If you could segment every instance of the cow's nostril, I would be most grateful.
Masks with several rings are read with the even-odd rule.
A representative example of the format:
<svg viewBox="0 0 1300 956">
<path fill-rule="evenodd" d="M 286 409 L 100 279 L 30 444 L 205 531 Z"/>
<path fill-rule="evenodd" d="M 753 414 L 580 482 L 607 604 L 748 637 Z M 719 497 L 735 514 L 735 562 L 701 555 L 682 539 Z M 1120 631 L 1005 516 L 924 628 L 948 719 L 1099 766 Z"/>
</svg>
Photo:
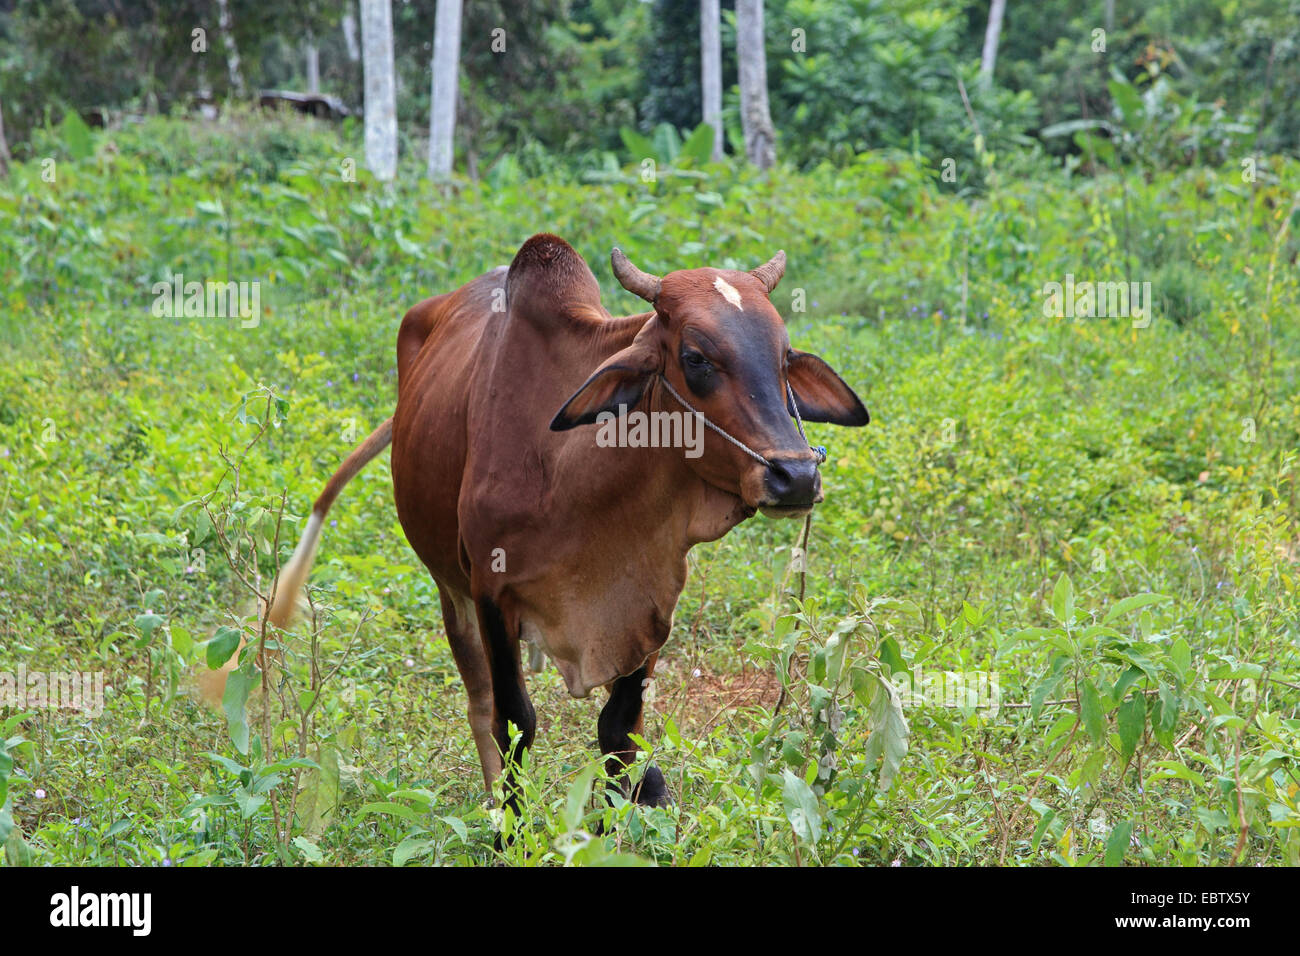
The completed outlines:
<svg viewBox="0 0 1300 956">
<path fill-rule="evenodd" d="M 815 500 L 819 482 L 816 461 L 804 459 L 789 459 L 785 460 L 772 460 L 766 476 L 767 488 L 774 498 L 777 505 L 788 506 L 811 505 Z"/>
</svg>

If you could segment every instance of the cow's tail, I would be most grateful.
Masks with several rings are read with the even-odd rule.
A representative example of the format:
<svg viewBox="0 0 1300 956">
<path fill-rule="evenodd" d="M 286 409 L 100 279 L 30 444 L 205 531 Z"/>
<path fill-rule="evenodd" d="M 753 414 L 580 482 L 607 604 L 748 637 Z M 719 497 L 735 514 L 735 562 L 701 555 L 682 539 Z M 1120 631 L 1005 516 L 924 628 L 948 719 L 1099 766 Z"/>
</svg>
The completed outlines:
<svg viewBox="0 0 1300 956">
<path fill-rule="evenodd" d="M 299 595 L 306 583 L 316 552 L 324 519 L 337 496 L 359 471 L 389 445 L 392 439 L 393 419 L 390 417 L 356 447 L 328 481 L 315 503 L 295 551 L 281 570 L 272 591 L 272 601 L 268 617 L 269 622 L 284 629 L 291 621 L 297 607 Z"/>
<path fill-rule="evenodd" d="M 391 416 L 357 446 L 331 477 L 316 500 L 301 537 L 292 555 L 280 571 L 272 587 L 270 607 L 266 619 L 278 628 L 286 628 L 292 621 L 314 560 L 325 516 L 341 491 L 364 467 L 391 443 L 393 423 Z M 239 654 L 235 653 L 222 669 L 202 673 L 199 680 L 201 696 L 214 706 L 220 704 L 229 672 L 236 666 Z"/>
</svg>

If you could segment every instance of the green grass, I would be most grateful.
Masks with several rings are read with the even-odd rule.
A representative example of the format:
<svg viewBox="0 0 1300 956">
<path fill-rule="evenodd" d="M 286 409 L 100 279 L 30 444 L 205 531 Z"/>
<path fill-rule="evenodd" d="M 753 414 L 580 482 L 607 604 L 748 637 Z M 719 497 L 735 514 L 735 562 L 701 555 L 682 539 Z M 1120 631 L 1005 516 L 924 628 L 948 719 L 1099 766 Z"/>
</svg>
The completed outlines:
<svg viewBox="0 0 1300 956">
<path fill-rule="evenodd" d="M 850 167 L 758 178 L 722 165 L 655 183 L 533 181 L 439 192 L 409 171 L 392 188 L 344 180 L 339 162 L 360 150 L 311 125 L 235 120 L 206 133 L 166 120 L 98 142 L 94 157 L 59 159 L 54 183 L 26 163 L 0 189 L 0 462 L 0 671 L 104 671 L 109 688 L 100 717 L 30 707 L 1 710 L 4 859 L 14 863 L 599 862 L 616 853 L 666 864 L 1174 864 L 1300 864 L 1300 697 L 1295 456 L 1300 431 L 1295 196 L 1298 167 L 1277 162 L 1253 185 L 1231 167 L 1084 180 L 1004 180 L 980 198 L 953 196 L 915 156 L 871 154 Z M 553 667 L 529 679 L 540 720 L 520 822 L 489 809 L 433 587 L 397 525 L 386 458 L 374 461 L 335 505 L 311 582 L 316 611 L 287 641 L 288 679 L 223 715 L 198 704 L 192 691 L 212 637 L 230 625 L 256 636 L 253 596 L 237 574 L 265 586 L 296 540 L 297 519 L 356 440 L 392 412 L 396 323 L 407 306 L 506 261 L 529 234 L 545 229 L 567 237 L 594 267 L 612 311 L 636 309 L 604 265 L 615 242 L 645 269 L 760 263 L 783 246 L 791 265 L 773 300 L 788 316 L 794 345 L 826 356 L 865 399 L 874 421 L 862 431 L 812 425 L 809 438 L 829 446 L 825 502 L 814 516 L 804 611 L 794 619 L 796 580 L 788 566 L 798 526 L 756 518 L 695 553 L 645 732 L 680 804 L 646 814 L 592 800 L 597 700 L 570 701 Z M 1122 319 L 1046 319 L 1039 289 L 1065 277 L 1151 280 L 1161 306 L 1148 329 Z M 262 282 L 261 322 L 154 316 L 151 284 L 171 274 Z M 909 746 L 886 790 L 904 738 L 881 679 L 918 671 L 996 674 L 1001 708 L 905 704 Z M 777 662 L 792 658 L 788 705 L 774 714 Z M 502 854 L 492 849 L 496 826 L 518 837 Z"/>
</svg>

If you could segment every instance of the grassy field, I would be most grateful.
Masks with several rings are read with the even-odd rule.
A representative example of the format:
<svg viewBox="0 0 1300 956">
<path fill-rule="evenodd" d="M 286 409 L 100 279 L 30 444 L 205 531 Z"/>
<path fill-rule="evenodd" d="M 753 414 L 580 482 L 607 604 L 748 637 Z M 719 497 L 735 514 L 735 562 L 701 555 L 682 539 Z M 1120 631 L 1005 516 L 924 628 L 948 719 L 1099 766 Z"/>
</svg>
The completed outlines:
<svg viewBox="0 0 1300 956">
<path fill-rule="evenodd" d="M 352 173 L 358 146 L 314 126 L 233 119 L 209 128 L 162 121 L 90 142 L 49 143 L 53 164 L 19 164 L 0 190 L 0 673 L 103 672 L 103 713 L 51 709 L 28 694 L 0 710 L 0 832 L 7 864 L 485 863 L 1189 865 L 1300 864 L 1300 713 L 1296 453 L 1300 432 L 1296 165 L 1275 161 L 1246 183 L 1238 166 L 1171 173 L 994 175 L 985 194 L 955 195 L 921 156 L 866 154 L 853 166 L 769 178 L 716 165 L 644 183 L 632 171 L 520 181 L 505 165 L 480 184 L 442 193 L 407 169 L 391 189 Z M 553 666 L 529 678 L 540 721 L 519 821 L 490 808 L 464 718 L 465 698 L 441 627 L 436 592 L 396 523 L 386 455 L 361 474 L 332 511 L 311 584 L 312 613 L 283 643 L 291 665 L 267 694 L 240 681 L 219 712 L 197 701 L 196 679 L 257 631 L 255 588 L 268 586 L 324 478 L 394 406 L 396 325 L 407 306 L 508 261 L 524 238 L 543 229 L 565 236 L 592 264 L 614 313 L 638 307 L 609 277 L 606 256 L 617 242 L 645 269 L 759 264 L 784 247 L 791 265 L 773 300 L 788 318 L 793 344 L 827 357 L 866 400 L 874 421 L 861 431 L 812 425 L 810 439 L 829 446 L 825 502 L 814 515 L 803 609 L 790 554 L 800 526 L 757 518 L 697 551 L 648 712 L 646 736 L 680 803 L 647 813 L 597 799 L 595 719 L 602 700 L 570 701 Z M 1151 321 L 1045 315 L 1048 282 L 1150 281 Z M 177 276 L 260 283 L 254 319 L 160 315 L 153 284 Z M 495 851 L 497 828 L 517 838 Z"/>
</svg>

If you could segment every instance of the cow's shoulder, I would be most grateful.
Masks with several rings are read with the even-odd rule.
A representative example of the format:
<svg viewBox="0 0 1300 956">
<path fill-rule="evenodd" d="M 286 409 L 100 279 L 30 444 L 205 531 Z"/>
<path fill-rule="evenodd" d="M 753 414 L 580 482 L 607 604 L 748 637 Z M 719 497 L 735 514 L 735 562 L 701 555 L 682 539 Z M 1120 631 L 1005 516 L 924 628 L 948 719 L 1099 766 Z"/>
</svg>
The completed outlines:
<svg viewBox="0 0 1300 956">
<path fill-rule="evenodd" d="M 521 319 L 542 327 L 554 327 L 558 325 L 583 325 L 609 318 L 600 301 L 600 288 L 592 272 L 580 254 L 560 237 L 547 233 L 540 233 L 533 236 L 522 245 L 510 265 L 506 280 L 507 307 L 511 317 Z"/>
<path fill-rule="evenodd" d="M 411 307 L 405 314 L 400 325 L 397 340 L 397 352 L 399 387 L 408 378 L 426 347 L 431 341 L 438 345 L 444 359 L 452 358 L 457 349 L 450 342 L 470 342 L 493 312 L 500 313 L 505 309 L 505 286 L 508 266 L 499 266 L 465 284 L 457 290 L 428 298 Z M 462 346 L 462 358 L 468 354 Z"/>
</svg>

